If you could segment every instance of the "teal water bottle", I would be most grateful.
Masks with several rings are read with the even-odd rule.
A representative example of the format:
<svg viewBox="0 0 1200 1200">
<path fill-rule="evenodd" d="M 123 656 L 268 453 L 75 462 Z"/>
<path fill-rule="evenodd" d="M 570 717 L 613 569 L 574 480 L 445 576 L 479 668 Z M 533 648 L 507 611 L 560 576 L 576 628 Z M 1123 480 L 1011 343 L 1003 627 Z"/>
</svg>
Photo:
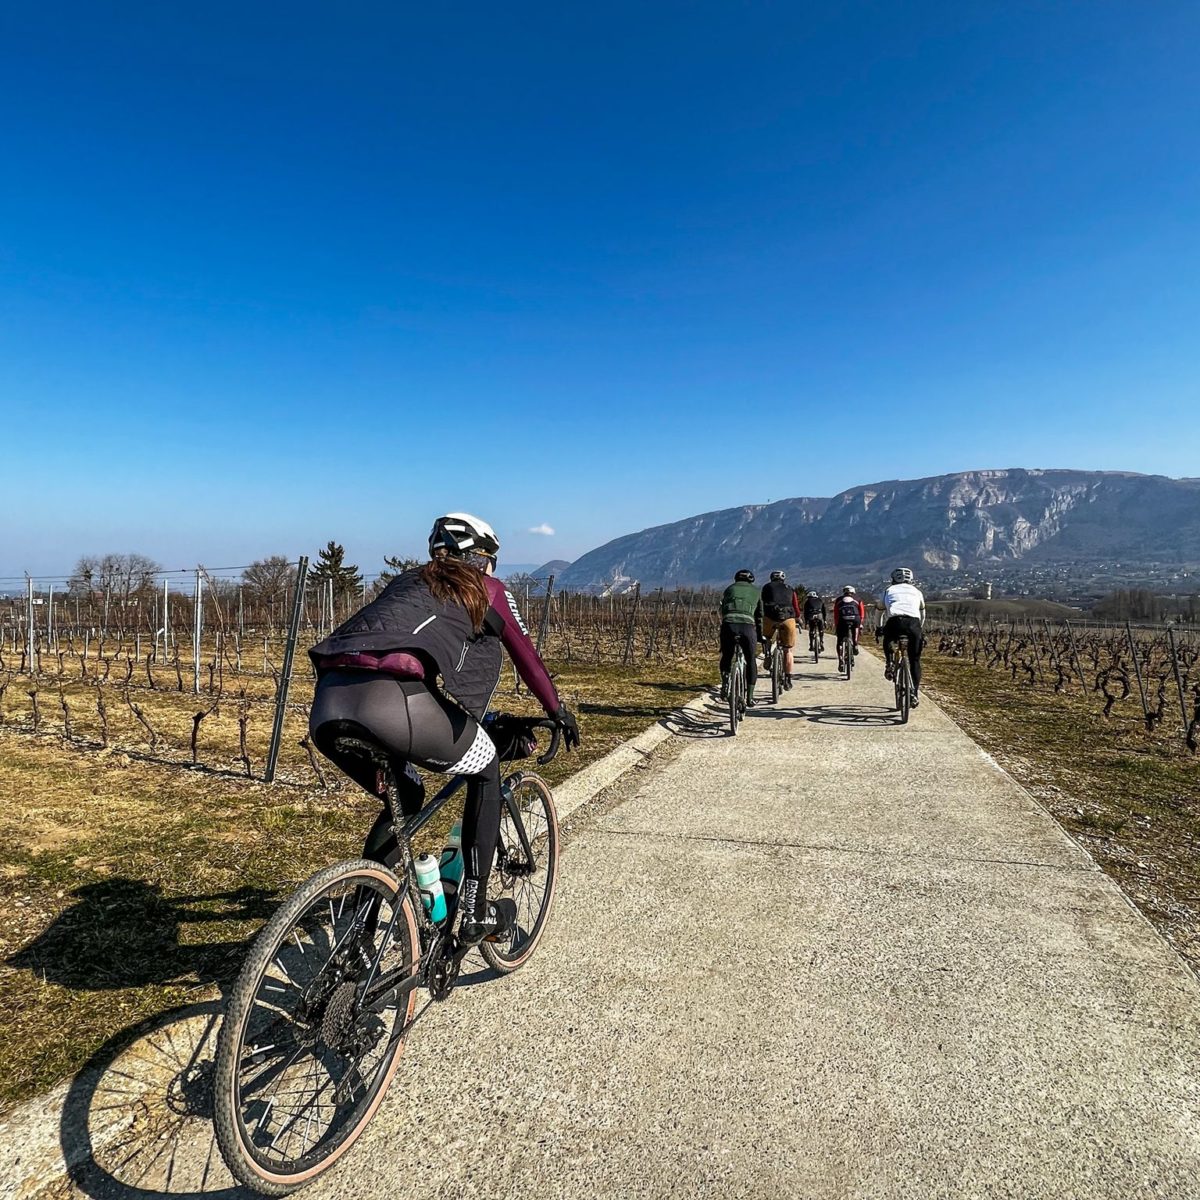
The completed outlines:
<svg viewBox="0 0 1200 1200">
<path fill-rule="evenodd" d="M 447 918 L 447 908 L 445 894 L 439 871 L 438 860 L 432 854 L 424 854 L 417 858 L 414 865 L 418 885 L 426 912 L 435 923 L 440 924 Z"/>
<path fill-rule="evenodd" d="M 456 890 L 464 871 L 464 865 L 461 847 L 462 833 L 462 823 L 461 819 L 454 823 L 446 843 L 441 853 L 439 866 L 441 879 L 444 885 L 453 885 Z"/>
</svg>

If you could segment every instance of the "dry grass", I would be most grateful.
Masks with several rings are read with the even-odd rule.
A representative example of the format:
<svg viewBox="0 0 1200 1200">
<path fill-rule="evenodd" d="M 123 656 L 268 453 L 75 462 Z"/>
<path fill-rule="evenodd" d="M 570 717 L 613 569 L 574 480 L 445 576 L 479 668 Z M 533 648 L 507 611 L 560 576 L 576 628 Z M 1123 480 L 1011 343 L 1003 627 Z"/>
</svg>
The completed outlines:
<svg viewBox="0 0 1200 1200">
<path fill-rule="evenodd" d="M 121 747 L 100 752 L 80 715 L 71 744 L 52 731 L 49 705 L 42 708 L 51 732 L 34 737 L 10 687 L 0 732 L 0 847 L 0 1002 L 6 1014 L 5 1036 L 0 1042 L 0 1110 L 79 1068 L 106 1040 L 144 1018 L 198 996 L 232 978 L 250 937 L 290 886 L 328 862 L 357 853 L 376 810 L 372 798 L 340 784 L 323 792 L 296 743 L 303 729 L 300 709 L 290 719 L 287 742 L 291 752 L 283 782 L 270 787 L 239 774 L 235 703 L 204 721 L 208 768 L 183 766 L 196 698 L 166 691 L 135 694 L 150 722 L 171 736 L 152 753 L 134 723 L 109 737 Z M 578 714 L 585 743 L 579 753 L 560 757 L 543 771 L 552 782 L 562 779 L 648 726 L 715 678 L 715 664 L 683 660 L 629 668 L 555 664 L 560 691 Z M 508 711 L 536 711 L 527 696 L 513 696 L 508 674 L 494 704 Z M 254 751 L 260 769 L 266 733 Z"/>
<path fill-rule="evenodd" d="M 1154 925 L 1194 967 L 1200 964 L 1200 760 L 1187 752 L 1175 722 L 1148 736 L 1131 704 L 1108 720 L 1097 714 L 1095 698 L 1068 697 L 1014 682 L 1006 673 L 930 652 L 925 657 L 925 681 L 930 695 L 1031 792 L 1115 880 Z"/>
</svg>

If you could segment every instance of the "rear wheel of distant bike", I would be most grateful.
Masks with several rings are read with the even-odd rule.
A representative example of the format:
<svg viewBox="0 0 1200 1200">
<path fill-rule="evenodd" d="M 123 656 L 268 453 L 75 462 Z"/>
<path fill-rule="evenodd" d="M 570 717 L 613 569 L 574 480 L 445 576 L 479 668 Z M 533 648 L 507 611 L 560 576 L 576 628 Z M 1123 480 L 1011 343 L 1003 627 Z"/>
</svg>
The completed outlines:
<svg viewBox="0 0 1200 1200">
<path fill-rule="evenodd" d="M 772 704 L 777 704 L 782 688 L 781 672 L 782 652 L 777 643 L 771 647 L 769 662 L 772 694 Z"/>
<path fill-rule="evenodd" d="M 902 724 L 907 723 L 910 715 L 912 689 L 910 668 L 907 657 L 906 651 L 896 668 L 896 706 L 900 714 L 900 720 Z"/>
<path fill-rule="evenodd" d="M 742 689 L 745 685 L 745 660 L 740 645 L 735 650 L 729 676 L 728 697 L 730 727 L 731 735 L 736 736 L 738 723 L 740 719 L 743 705 L 742 694 Z"/>
<path fill-rule="evenodd" d="M 511 789 L 502 812 L 496 860 L 488 888 L 489 899 L 511 898 L 517 907 L 516 924 L 505 942 L 484 942 L 480 944 L 481 955 L 492 968 L 502 973 L 512 972 L 529 960 L 540 940 L 551 910 L 557 878 L 560 831 L 551 789 L 537 774 L 523 774 Z"/>
<path fill-rule="evenodd" d="M 814 632 L 810 634 L 810 650 L 812 651 L 814 664 L 819 663 L 820 657 L 820 653 L 822 648 L 819 634 Z"/>
<path fill-rule="evenodd" d="M 237 1181 L 258 1192 L 279 1197 L 307 1183 L 334 1164 L 356 1140 L 377 1110 L 396 1070 L 417 994 L 411 983 L 417 967 L 419 941 L 411 897 L 400 898 L 400 883 L 390 869 L 368 860 L 354 860 L 329 867 L 310 878 L 282 905 L 255 941 L 230 994 L 216 1048 L 214 1084 L 214 1126 L 222 1156 Z M 394 970 L 411 984 L 398 994 L 382 994 L 373 1005 L 361 1006 L 357 984 L 374 965 L 378 974 Z"/>
</svg>

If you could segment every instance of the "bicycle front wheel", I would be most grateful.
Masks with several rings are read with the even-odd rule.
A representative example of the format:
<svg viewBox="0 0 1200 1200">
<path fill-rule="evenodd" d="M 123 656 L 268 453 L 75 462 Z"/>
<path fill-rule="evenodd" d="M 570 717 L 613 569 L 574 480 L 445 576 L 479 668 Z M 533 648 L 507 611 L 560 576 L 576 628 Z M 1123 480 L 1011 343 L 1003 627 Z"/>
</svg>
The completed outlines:
<svg viewBox="0 0 1200 1200">
<path fill-rule="evenodd" d="M 312 876 L 283 904 L 256 939 L 230 995 L 215 1052 L 214 1129 L 223 1158 L 237 1181 L 260 1193 L 279 1197 L 307 1183 L 333 1165 L 357 1139 L 379 1106 L 395 1072 L 416 998 L 415 979 L 420 944 L 410 895 L 402 898 L 398 878 L 383 865 L 363 859 L 336 864 Z M 374 967 L 375 978 L 394 972 L 399 987 L 362 1006 L 357 983 Z"/>
<path fill-rule="evenodd" d="M 527 773 L 512 788 L 502 813 L 496 860 L 490 880 L 488 895 L 494 900 L 503 897 L 513 898 L 517 911 L 517 922 L 505 943 L 481 942 L 480 949 L 485 961 L 494 969 L 502 973 L 512 972 L 524 964 L 536 949 L 551 910 L 557 878 L 559 847 L 559 826 L 552 793 L 545 781 L 535 774 Z"/>
</svg>

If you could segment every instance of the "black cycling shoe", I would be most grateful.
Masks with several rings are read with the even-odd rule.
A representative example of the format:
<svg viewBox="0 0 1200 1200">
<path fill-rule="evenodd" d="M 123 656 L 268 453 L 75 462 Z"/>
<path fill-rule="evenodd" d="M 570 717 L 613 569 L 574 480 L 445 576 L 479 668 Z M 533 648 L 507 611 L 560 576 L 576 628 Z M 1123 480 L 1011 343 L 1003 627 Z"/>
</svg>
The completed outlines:
<svg viewBox="0 0 1200 1200">
<path fill-rule="evenodd" d="M 915 708 L 915 707 L 919 706 L 920 701 L 919 699 L 919 695 L 915 690 L 911 696 L 911 707 Z"/>
<path fill-rule="evenodd" d="M 464 920 L 459 929 L 459 941 L 466 945 L 475 945 L 482 941 L 499 942 L 504 940 L 516 925 L 517 911 L 515 901 L 509 897 L 488 903 L 486 920 Z"/>
<path fill-rule="evenodd" d="M 746 702 L 746 708 L 752 708 L 756 707 L 757 703 L 756 699 L 752 696 L 748 696 Z"/>
</svg>

